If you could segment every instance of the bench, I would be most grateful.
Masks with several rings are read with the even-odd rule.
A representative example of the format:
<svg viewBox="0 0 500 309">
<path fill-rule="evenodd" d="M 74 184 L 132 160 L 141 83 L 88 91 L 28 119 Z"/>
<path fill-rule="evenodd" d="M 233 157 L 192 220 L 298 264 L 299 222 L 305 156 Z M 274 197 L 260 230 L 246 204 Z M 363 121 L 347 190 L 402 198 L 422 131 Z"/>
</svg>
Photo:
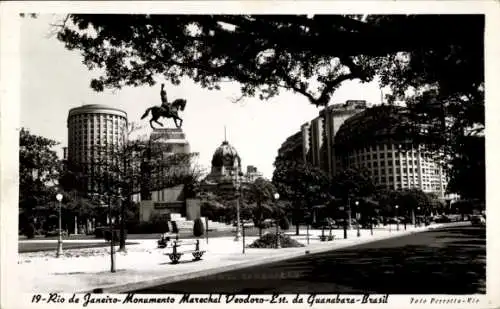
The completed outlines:
<svg viewBox="0 0 500 309">
<path fill-rule="evenodd" d="M 330 235 L 325 235 L 324 231 L 324 227 L 322 230 L 322 233 L 319 238 L 320 238 L 320 241 L 333 241 L 335 237 L 336 236 L 332 234 L 332 230 L 330 227 L 329 234 Z"/>
<path fill-rule="evenodd" d="M 192 253 L 194 260 L 195 261 L 199 261 L 205 252 L 206 251 L 200 250 L 200 244 L 199 240 L 194 241 L 190 241 L 174 240 L 170 246 L 167 245 L 166 248 L 172 248 L 172 252 L 170 253 L 166 253 L 169 257 L 173 265 L 179 263 L 179 261 L 183 254 L 188 253 Z M 194 244 L 194 250 L 185 250 L 181 252 L 177 249 L 181 247 L 193 246 Z"/>
<path fill-rule="evenodd" d="M 158 246 L 158 248 L 162 249 L 167 247 L 168 242 L 173 238 L 175 237 L 175 240 L 178 240 L 179 238 L 178 234 L 168 233 L 163 233 L 165 234 L 161 234 L 160 238 L 157 242 Z"/>
<path fill-rule="evenodd" d="M 335 239 L 335 235 L 322 235 L 319 237 L 320 241 L 333 241 Z"/>
<path fill-rule="evenodd" d="M 175 241 L 179 239 L 179 235 L 178 233 L 179 231 L 175 221 L 167 221 L 168 228 L 167 232 L 160 235 L 160 238 L 157 243 L 158 243 L 158 248 L 166 248 L 167 245 L 170 240 L 175 237 Z"/>
</svg>

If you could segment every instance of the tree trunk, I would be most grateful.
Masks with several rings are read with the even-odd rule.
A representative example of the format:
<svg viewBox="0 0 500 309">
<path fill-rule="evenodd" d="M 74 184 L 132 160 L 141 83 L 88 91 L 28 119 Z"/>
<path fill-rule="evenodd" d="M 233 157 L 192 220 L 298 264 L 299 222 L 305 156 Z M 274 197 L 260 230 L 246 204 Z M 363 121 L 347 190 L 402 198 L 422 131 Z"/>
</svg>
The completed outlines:
<svg viewBox="0 0 500 309">
<path fill-rule="evenodd" d="M 128 203 L 128 197 L 126 197 L 125 200 L 123 201 L 120 200 L 120 234 L 119 247 L 119 251 L 124 251 L 126 250 L 125 231 L 125 203 L 124 201 L 127 201 Z"/>
<path fill-rule="evenodd" d="M 296 235 L 298 236 L 300 234 L 299 225 L 300 221 L 299 220 L 299 212 L 296 206 L 294 218 L 294 222 L 296 227 Z"/>
<path fill-rule="evenodd" d="M 262 206 L 260 201 L 258 202 L 259 216 L 258 220 L 259 226 L 259 238 L 262 237 L 262 226 L 263 222 L 262 217 Z"/>
</svg>

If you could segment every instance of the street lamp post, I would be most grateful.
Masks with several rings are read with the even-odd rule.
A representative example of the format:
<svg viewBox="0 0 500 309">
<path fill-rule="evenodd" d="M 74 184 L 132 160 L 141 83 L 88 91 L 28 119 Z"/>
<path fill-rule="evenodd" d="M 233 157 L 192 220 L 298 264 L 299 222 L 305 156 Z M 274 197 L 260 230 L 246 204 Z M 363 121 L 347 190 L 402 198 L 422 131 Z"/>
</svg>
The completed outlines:
<svg viewBox="0 0 500 309">
<path fill-rule="evenodd" d="M 399 223 L 398 214 L 398 210 L 399 206 L 397 205 L 395 205 L 396 213 L 396 217 L 397 231 L 399 231 Z"/>
<path fill-rule="evenodd" d="M 242 222 L 242 253 L 245 254 L 245 224 L 246 223 Z"/>
<path fill-rule="evenodd" d="M 113 221 L 112 217 L 111 198 L 111 194 L 108 194 L 108 205 L 109 221 L 110 241 L 110 261 L 111 263 L 110 268 L 110 272 L 114 273 L 116 271 L 115 268 L 114 246 L 114 240 Z"/>
<path fill-rule="evenodd" d="M 418 218 L 420 211 L 420 207 L 417 207 L 417 211 L 416 216 L 417 217 L 415 221 L 416 221 L 416 224 L 419 219 L 419 216 Z M 418 222 L 419 227 L 420 226 L 420 222 Z"/>
<path fill-rule="evenodd" d="M 372 237 L 373 235 L 373 222 L 374 218 L 373 217 L 373 209 L 370 209 L 370 233 Z"/>
<path fill-rule="evenodd" d="M 240 172 L 238 167 L 236 170 L 237 171 L 235 175 L 234 176 L 234 182 L 237 196 L 236 201 L 236 212 L 237 210 L 236 216 L 237 214 L 236 223 L 236 235 L 234 241 L 239 241 L 240 237 L 241 237 L 239 225 L 240 225 L 240 191 L 241 181 L 239 177 L 240 175 L 239 176 Z"/>
<path fill-rule="evenodd" d="M 278 223 L 279 212 L 277 203 L 280 196 L 279 193 L 276 192 L 274 195 L 276 212 L 276 247 L 277 249 L 281 248 L 281 246 L 279 234 L 279 221 Z"/>
<path fill-rule="evenodd" d="M 360 234 L 360 224 L 359 219 L 360 221 L 360 215 L 358 207 L 359 203 L 359 201 L 355 201 L 356 208 L 356 212 L 357 228 L 357 237 L 358 237 L 362 236 Z"/>
<path fill-rule="evenodd" d="M 340 209 L 344 215 L 343 226 L 344 235 L 344 239 L 347 239 L 348 235 L 347 237 L 347 219 L 348 221 L 347 211 L 343 205 Z"/>
<path fill-rule="evenodd" d="M 61 203 L 63 196 L 62 194 L 58 193 L 56 196 L 56 198 L 58 202 L 58 242 L 57 248 L 56 257 L 60 257 L 62 253 L 62 245 L 63 245 L 61 229 L 62 229 L 61 207 L 62 206 Z"/>
<path fill-rule="evenodd" d="M 346 210 L 347 214 L 347 229 L 351 230 L 352 229 L 351 216 L 352 213 L 351 210 L 350 197 L 348 197 L 348 203 L 347 207 L 348 206 Z"/>
</svg>

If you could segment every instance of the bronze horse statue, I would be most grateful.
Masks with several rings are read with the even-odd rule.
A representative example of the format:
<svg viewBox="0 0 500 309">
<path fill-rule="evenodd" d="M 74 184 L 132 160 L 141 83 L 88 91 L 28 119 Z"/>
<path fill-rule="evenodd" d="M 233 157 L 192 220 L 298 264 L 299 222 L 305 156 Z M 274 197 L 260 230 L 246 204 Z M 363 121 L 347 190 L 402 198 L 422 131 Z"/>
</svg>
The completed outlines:
<svg viewBox="0 0 500 309">
<path fill-rule="evenodd" d="M 163 106 L 153 106 L 147 109 L 141 118 L 142 119 L 148 116 L 148 115 L 151 110 L 152 116 L 150 120 L 150 124 L 151 128 L 155 129 L 153 126 L 153 121 L 162 126 L 164 125 L 157 120 L 161 117 L 168 118 L 173 118 L 175 124 L 177 128 L 181 128 L 183 121 L 178 114 L 178 110 L 183 111 L 187 103 L 185 99 L 177 99 L 172 102 L 168 108 L 166 108 Z"/>
</svg>

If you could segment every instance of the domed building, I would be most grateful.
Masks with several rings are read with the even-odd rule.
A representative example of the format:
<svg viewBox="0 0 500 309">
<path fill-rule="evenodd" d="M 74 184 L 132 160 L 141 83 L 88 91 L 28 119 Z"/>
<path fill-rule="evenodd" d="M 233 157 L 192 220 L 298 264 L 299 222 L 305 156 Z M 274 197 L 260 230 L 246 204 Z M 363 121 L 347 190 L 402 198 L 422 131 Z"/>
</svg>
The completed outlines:
<svg viewBox="0 0 500 309">
<path fill-rule="evenodd" d="M 220 178 L 229 177 L 233 175 L 234 172 L 239 173 L 241 170 L 241 159 L 236 149 L 225 140 L 215 151 L 212 158 L 211 165 L 211 171 L 208 178 L 213 178 L 218 181 Z"/>
<path fill-rule="evenodd" d="M 425 151 L 425 145 L 419 144 L 412 138 L 417 131 L 425 128 L 414 126 L 409 120 L 406 108 L 394 106 L 386 106 L 382 105 L 370 108 L 347 119 L 339 129 L 335 137 L 336 171 L 351 167 L 368 169 L 375 184 L 385 186 L 389 189 L 399 190 L 409 188 L 417 188 L 429 193 L 434 193 L 443 199 L 447 182 L 446 177 L 441 167 L 429 152 Z"/>
</svg>

